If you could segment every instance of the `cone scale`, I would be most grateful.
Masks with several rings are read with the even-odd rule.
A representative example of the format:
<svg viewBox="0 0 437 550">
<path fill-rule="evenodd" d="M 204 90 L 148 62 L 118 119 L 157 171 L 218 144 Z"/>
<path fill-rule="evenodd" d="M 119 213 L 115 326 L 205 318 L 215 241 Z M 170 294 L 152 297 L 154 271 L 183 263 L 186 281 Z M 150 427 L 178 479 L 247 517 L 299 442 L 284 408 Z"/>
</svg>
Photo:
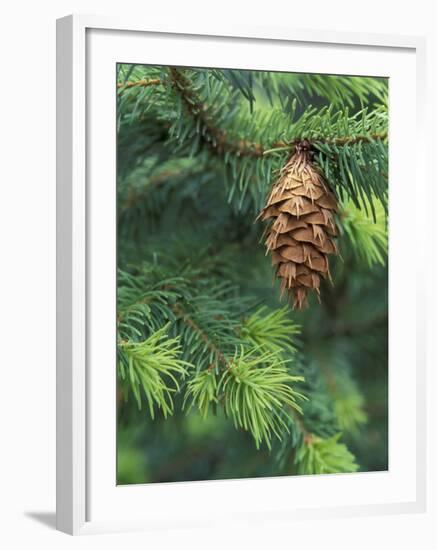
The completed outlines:
<svg viewBox="0 0 437 550">
<path fill-rule="evenodd" d="M 304 309 L 308 304 L 307 299 L 309 291 L 314 291 L 320 302 L 320 282 L 323 277 L 331 280 L 328 255 L 338 254 L 335 238 L 337 234 L 335 215 L 338 209 L 337 202 L 320 172 L 312 161 L 311 144 L 305 140 L 296 143 L 294 153 L 280 171 L 279 177 L 273 186 L 266 204 L 257 219 L 268 221 L 266 243 L 267 253 L 271 253 L 272 263 L 281 282 L 281 296 L 287 291 L 295 309 Z"/>
</svg>

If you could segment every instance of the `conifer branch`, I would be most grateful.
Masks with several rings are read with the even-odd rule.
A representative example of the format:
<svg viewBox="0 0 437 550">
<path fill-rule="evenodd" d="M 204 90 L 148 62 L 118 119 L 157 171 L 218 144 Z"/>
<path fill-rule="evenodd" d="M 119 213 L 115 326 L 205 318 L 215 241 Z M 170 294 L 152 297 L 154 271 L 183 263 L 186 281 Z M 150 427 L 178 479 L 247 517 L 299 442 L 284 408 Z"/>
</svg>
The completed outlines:
<svg viewBox="0 0 437 550">
<path fill-rule="evenodd" d="M 259 143 L 245 139 L 233 140 L 228 137 L 226 131 L 216 126 L 213 118 L 209 115 L 207 107 L 192 88 L 192 83 L 181 70 L 171 67 L 169 71 L 170 77 L 169 83 L 177 90 L 185 104 L 188 113 L 201 123 L 204 130 L 202 136 L 207 146 L 214 152 L 221 155 L 228 153 L 256 158 L 260 158 L 274 152 L 281 150 L 293 151 L 296 141 L 292 138 L 285 140 L 278 140 L 266 147 Z M 330 138 L 322 136 L 314 136 L 306 140 L 311 144 L 319 143 L 338 146 L 353 145 L 359 143 L 370 143 L 376 141 L 385 141 L 388 137 L 388 131 L 374 132 L 367 135 L 353 135 Z M 166 85 L 167 81 L 157 78 L 155 79 L 144 79 L 116 84 L 120 91 L 135 87 L 147 87 L 155 85 Z"/>
<path fill-rule="evenodd" d="M 228 152 L 251 157 L 262 157 L 263 153 L 263 149 L 260 144 L 251 142 L 247 140 L 232 141 L 227 138 L 226 131 L 221 129 L 216 126 L 205 105 L 193 90 L 191 81 L 178 69 L 173 67 L 169 69 L 170 81 L 173 86 L 178 92 L 184 102 L 187 112 L 200 122 L 204 130 L 202 135 L 207 146 L 211 149 L 220 154 Z"/>
<path fill-rule="evenodd" d="M 225 368 L 229 368 L 229 363 L 224 355 L 217 346 L 210 338 L 198 325 L 182 308 L 181 304 L 175 304 L 172 309 L 174 313 L 200 337 L 208 348 L 215 356 L 218 362 L 222 364 Z M 212 364 L 209 368 L 210 370 L 215 366 Z"/>
<path fill-rule="evenodd" d="M 247 156 L 257 158 L 265 156 L 270 150 L 293 150 L 295 146 L 295 139 L 276 141 L 266 148 L 262 144 L 243 139 L 237 141 L 233 141 L 228 138 L 226 131 L 215 126 L 213 119 L 209 115 L 206 106 L 192 89 L 190 80 L 179 70 L 175 68 L 169 68 L 171 80 L 175 88 L 179 91 L 189 113 L 201 122 L 205 130 L 204 135 L 207 145 L 217 153 L 222 154 L 229 152 L 243 156 Z M 368 135 L 359 135 L 343 136 L 335 138 L 327 138 L 322 136 L 309 138 L 307 140 L 310 144 L 323 143 L 336 146 L 353 145 L 359 143 L 369 143 L 378 140 L 382 141 L 386 140 L 388 136 L 388 132 L 375 132 Z"/>
<path fill-rule="evenodd" d="M 376 132 L 368 135 L 359 135 L 355 136 L 351 135 L 332 138 L 328 138 L 321 136 L 317 136 L 304 139 L 312 146 L 319 144 L 323 144 L 339 146 L 354 145 L 360 143 L 371 143 L 377 141 L 385 141 L 388 137 L 388 132 Z M 291 154 L 294 150 L 296 141 L 302 141 L 302 139 L 297 140 L 288 141 L 279 141 L 272 145 L 272 147 L 263 149 L 263 155 L 265 156 L 278 151 L 289 151 Z"/>
</svg>

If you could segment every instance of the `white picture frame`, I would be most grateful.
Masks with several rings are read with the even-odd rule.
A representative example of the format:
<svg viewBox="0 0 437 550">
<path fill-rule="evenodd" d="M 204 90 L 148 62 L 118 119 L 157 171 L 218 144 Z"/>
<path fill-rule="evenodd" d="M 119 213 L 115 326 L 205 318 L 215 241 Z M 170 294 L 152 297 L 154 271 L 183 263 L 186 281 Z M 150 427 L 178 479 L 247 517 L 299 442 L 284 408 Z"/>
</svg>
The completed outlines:
<svg viewBox="0 0 437 550">
<path fill-rule="evenodd" d="M 156 27 L 137 21 L 91 16 L 73 15 L 57 21 L 57 529 L 72 534 L 161 527 L 206 525 L 215 521 L 255 521 L 259 518 L 295 518 L 425 511 L 426 496 L 425 434 L 426 430 L 425 375 L 425 320 L 423 291 L 417 283 L 408 307 L 415 319 L 416 331 L 413 346 L 391 353 L 400 365 L 398 371 L 390 371 L 390 457 L 394 453 L 387 479 L 367 473 L 332 476 L 184 483 L 124 488 L 108 487 L 115 456 L 102 461 L 102 453 L 114 448 L 115 414 L 111 416 L 114 382 L 94 356 L 95 342 L 106 342 L 111 355 L 116 339 L 111 340 L 111 322 L 104 324 L 115 304 L 114 274 L 115 240 L 114 222 L 115 200 L 111 185 L 97 187 L 96 173 L 104 182 L 113 181 L 115 161 L 107 152 L 116 145 L 111 130 L 111 98 L 104 87 L 110 81 L 110 73 L 95 67 L 110 67 L 119 54 L 123 62 L 148 62 L 137 48 L 141 40 L 149 40 L 149 46 L 158 41 L 162 47 L 153 64 L 181 64 L 202 66 L 201 51 L 217 65 L 232 57 L 237 65 L 252 67 L 250 52 L 257 47 L 257 59 L 269 58 L 267 48 L 299 48 L 301 64 L 312 64 L 310 50 L 328 48 L 332 54 L 324 70 L 333 72 L 334 60 L 338 72 L 345 70 L 358 49 L 369 74 L 385 74 L 384 63 L 393 65 L 394 82 L 400 71 L 394 66 L 402 60 L 402 71 L 410 80 L 410 84 L 400 80 L 391 116 L 396 117 L 396 101 L 400 102 L 403 94 L 412 94 L 415 107 L 406 119 L 414 136 L 416 167 L 414 197 L 402 197 L 403 157 L 411 145 L 402 136 L 401 127 L 390 144 L 390 177 L 399 181 L 391 192 L 391 231 L 400 238 L 402 229 L 396 225 L 413 199 L 426 192 L 423 170 L 423 97 L 425 70 L 425 39 L 420 37 L 343 33 L 290 29 L 250 28 L 188 28 Z M 401 413 L 402 400 L 406 395 L 406 375 L 409 368 L 415 370 L 408 383 L 416 389 L 410 400 L 415 405 L 409 419 L 402 417 L 414 434 L 411 455 L 406 457 L 394 422 Z M 402 344 L 403 326 L 396 309 L 396 299 L 405 289 L 405 280 L 391 277 L 390 338 Z M 315 506 L 301 499 L 299 504 L 281 498 L 274 509 L 270 504 L 272 495 L 279 494 L 290 481 L 296 494 L 320 492 Z M 425 263 L 421 244 L 414 240 L 423 226 L 417 211 L 409 225 L 415 228 L 409 238 L 416 251 L 417 278 L 423 278 Z M 223 514 L 203 514 L 198 502 L 209 498 L 219 506 L 226 498 L 234 502 Z M 105 212 L 96 212 L 92 195 L 97 191 L 105 194 Z M 391 242 L 391 261 L 400 260 L 395 241 Z M 95 262 L 96 246 L 104 241 L 105 249 Z M 175 503 L 163 514 L 163 501 Z M 102 382 L 98 390 L 94 382 L 97 372 Z M 223 47 L 219 56 L 214 45 L 217 40 Z M 199 42 L 211 45 L 211 49 L 198 48 Z M 141 512 L 132 515 L 130 502 Z M 380 487 L 380 498 L 374 498 L 375 487 Z M 340 496 L 323 499 L 323 492 Z M 378 69 L 377 58 L 387 58 Z M 390 132 L 398 127 L 393 117 Z M 101 137 L 99 148 L 95 146 L 96 135 Z M 366 498 L 361 498 L 364 485 L 368 491 Z M 102 281 L 103 272 L 109 273 L 106 282 Z M 186 509 L 178 515 L 182 501 Z M 102 327 L 96 330 L 99 314 Z M 178 48 L 164 46 L 172 41 Z M 102 304 L 105 299 L 109 305 L 107 310 Z M 355 485 L 360 476 L 368 476 Z M 99 102 L 92 97 L 99 92 Z M 196 47 L 189 46 L 196 39 Z"/>
</svg>

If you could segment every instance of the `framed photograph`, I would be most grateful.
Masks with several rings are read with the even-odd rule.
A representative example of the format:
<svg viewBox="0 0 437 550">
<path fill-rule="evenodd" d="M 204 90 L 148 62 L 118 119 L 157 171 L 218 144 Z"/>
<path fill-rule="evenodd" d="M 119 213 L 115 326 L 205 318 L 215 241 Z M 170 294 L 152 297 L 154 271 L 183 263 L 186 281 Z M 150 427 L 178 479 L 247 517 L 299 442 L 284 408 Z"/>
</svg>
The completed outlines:
<svg viewBox="0 0 437 550">
<path fill-rule="evenodd" d="M 423 511 L 425 507 L 425 422 L 424 299 L 420 296 L 425 267 L 421 205 L 426 195 L 421 122 L 423 118 L 424 40 L 416 37 L 344 34 L 285 29 L 176 29 L 97 17 L 71 16 L 58 20 L 57 59 L 57 270 L 57 526 L 69 534 L 131 529 L 211 525 L 215 523 Z"/>
</svg>

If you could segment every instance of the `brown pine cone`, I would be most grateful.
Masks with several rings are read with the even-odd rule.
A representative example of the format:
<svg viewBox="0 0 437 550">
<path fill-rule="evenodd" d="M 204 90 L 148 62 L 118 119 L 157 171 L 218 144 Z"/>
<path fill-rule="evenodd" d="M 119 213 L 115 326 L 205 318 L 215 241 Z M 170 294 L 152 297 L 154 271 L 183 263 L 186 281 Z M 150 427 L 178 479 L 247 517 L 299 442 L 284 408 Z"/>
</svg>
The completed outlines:
<svg viewBox="0 0 437 550">
<path fill-rule="evenodd" d="M 321 174 L 312 161 L 309 141 L 302 141 L 295 144 L 295 152 L 280 172 L 279 178 L 274 184 L 266 205 L 257 219 L 270 220 L 266 242 L 267 251 L 272 254 L 272 263 L 276 268 L 276 276 L 281 279 L 281 297 L 286 289 L 293 298 L 293 307 L 299 309 L 307 307 L 307 292 L 313 288 L 320 302 L 320 277 L 332 279 L 329 271 L 328 254 L 338 254 L 335 238 L 337 232 L 334 214 L 338 209 L 336 199 Z"/>
</svg>

